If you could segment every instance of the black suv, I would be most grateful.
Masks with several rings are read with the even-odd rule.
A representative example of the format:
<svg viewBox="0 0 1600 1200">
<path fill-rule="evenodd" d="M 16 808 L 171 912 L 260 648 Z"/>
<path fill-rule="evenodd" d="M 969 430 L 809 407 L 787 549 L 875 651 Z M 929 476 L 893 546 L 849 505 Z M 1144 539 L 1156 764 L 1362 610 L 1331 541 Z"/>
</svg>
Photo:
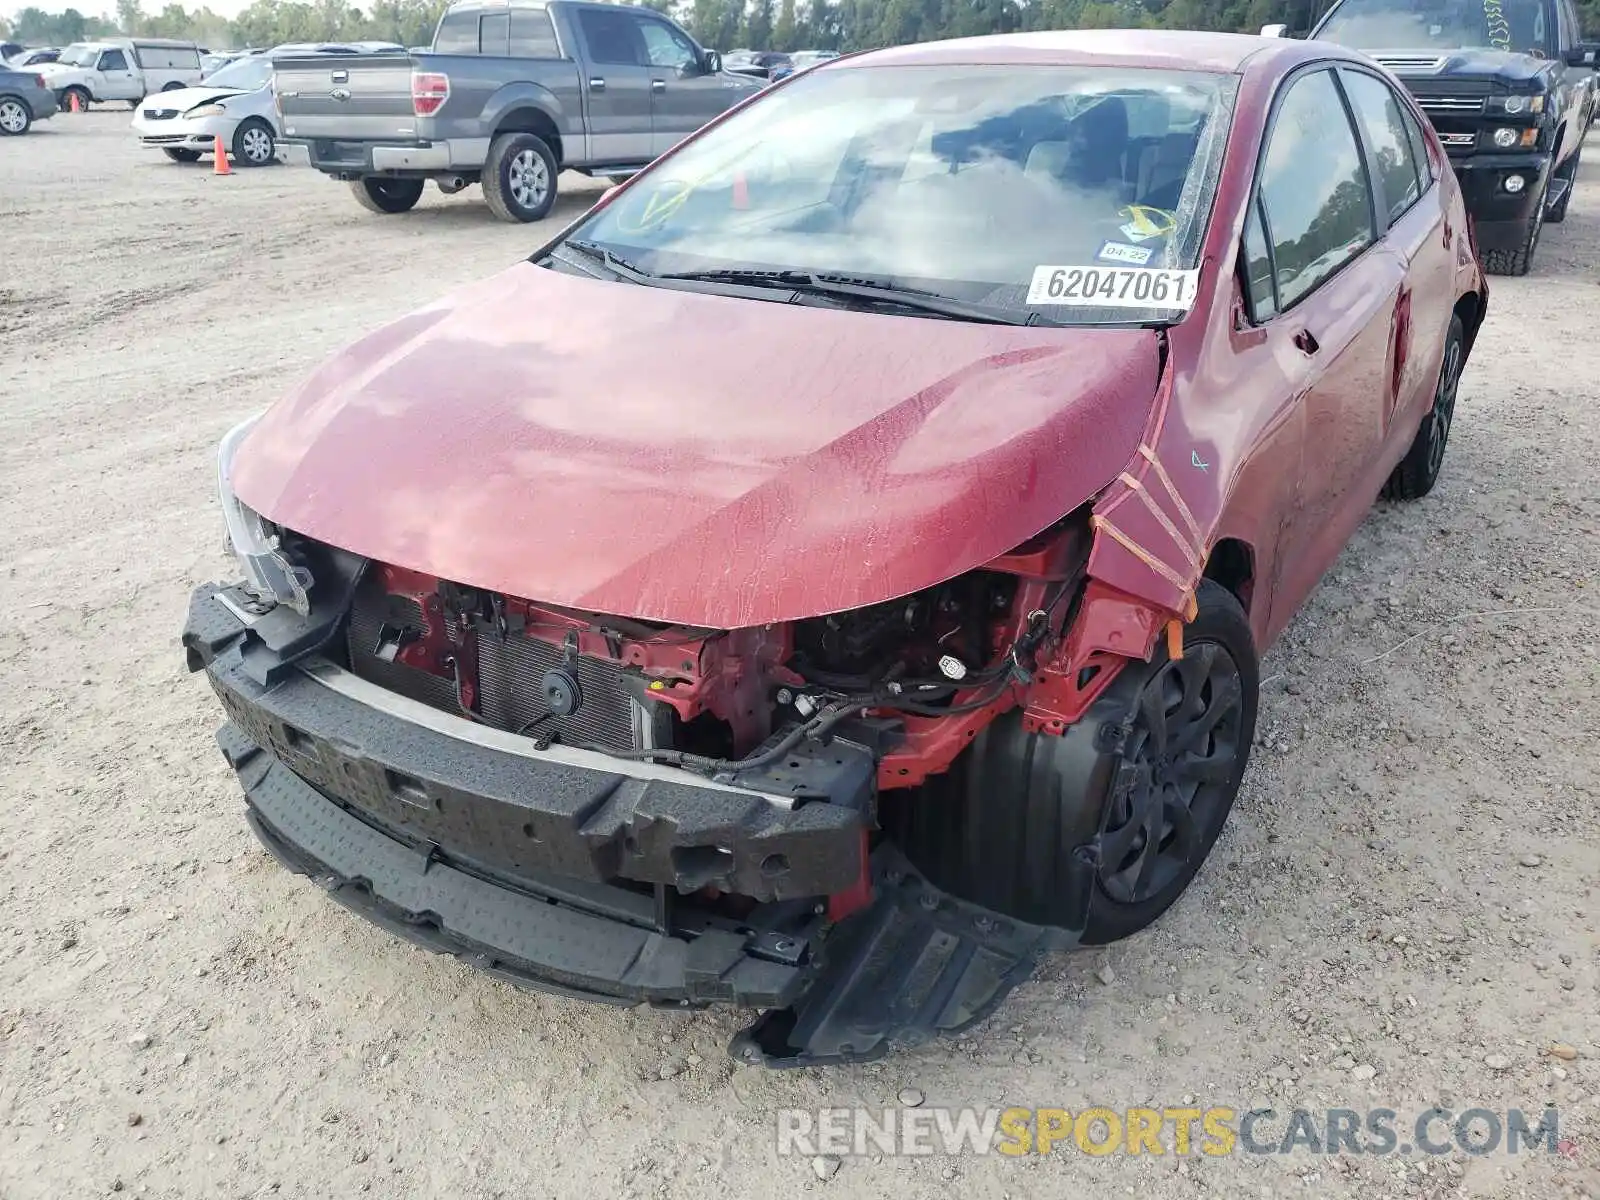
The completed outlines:
<svg viewBox="0 0 1600 1200">
<path fill-rule="evenodd" d="M 1596 105 L 1596 43 L 1583 42 L 1573 0 L 1338 0 L 1310 32 L 1310 37 L 1360 49 L 1399 77 L 1432 121 L 1461 183 L 1483 263 L 1493 274 L 1526 274 L 1544 222 L 1563 221 L 1576 179 L 1582 144 Z M 1282 35 L 1283 26 L 1267 26 L 1262 33 Z"/>
</svg>

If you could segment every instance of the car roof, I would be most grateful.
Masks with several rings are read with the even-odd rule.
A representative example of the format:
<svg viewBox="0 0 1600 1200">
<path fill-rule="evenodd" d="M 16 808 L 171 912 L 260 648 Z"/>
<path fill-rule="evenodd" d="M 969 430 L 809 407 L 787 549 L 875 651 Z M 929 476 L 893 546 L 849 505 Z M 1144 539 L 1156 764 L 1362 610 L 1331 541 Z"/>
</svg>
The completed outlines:
<svg viewBox="0 0 1600 1200">
<path fill-rule="evenodd" d="M 1295 62 L 1317 57 L 1356 57 L 1319 42 L 1311 52 L 1304 41 L 1242 34 L 1163 30 L 1093 29 L 985 36 L 906 45 L 848 57 L 822 69 L 845 69 L 859 65 L 1089 65 L 1098 63 L 1220 73 L 1239 73 L 1254 59 Z"/>
</svg>

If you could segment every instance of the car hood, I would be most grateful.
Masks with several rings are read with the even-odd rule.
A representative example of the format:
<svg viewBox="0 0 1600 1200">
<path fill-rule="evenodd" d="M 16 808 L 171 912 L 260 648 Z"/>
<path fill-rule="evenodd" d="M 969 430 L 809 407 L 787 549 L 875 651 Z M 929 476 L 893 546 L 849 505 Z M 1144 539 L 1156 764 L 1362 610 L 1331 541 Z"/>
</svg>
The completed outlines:
<svg viewBox="0 0 1600 1200">
<path fill-rule="evenodd" d="M 209 102 L 247 94 L 239 89 L 197 86 L 159 92 L 148 96 L 140 105 L 141 112 L 147 109 L 174 109 L 181 113 L 195 107 Z"/>
<path fill-rule="evenodd" d="M 252 428 L 232 467 L 238 497 L 281 526 L 364 556 L 510 595 L 607 613 L 719 628 L 803 618 L 892 599 L 977 567 L 1048 527 L 1109 484 L 1135 453 L 1157 391 L 1159 338 L 1152 329 L 1017 327 L 884 315 L 699 294 L 576 277 L 524 263 L 402 318 L 338 354 Z"/>
<path fill-rule="evenodd" d="M 1368 51 L 1369 56 L 1381 62 L 1391 58 L 1407 61 L 1430 61 L 1427 70 L 1407 65 L 1390 67 L 1403 80 L 1435 79 L 1486 79 L 1512 87 L 1525 87 L 1542 78 L 1553 64 L 1551 60 L 1538 58 L 1525 54 L 1485 49 L 1441 50 L 1440 51 L 1396 49 Z"/>
</svg>

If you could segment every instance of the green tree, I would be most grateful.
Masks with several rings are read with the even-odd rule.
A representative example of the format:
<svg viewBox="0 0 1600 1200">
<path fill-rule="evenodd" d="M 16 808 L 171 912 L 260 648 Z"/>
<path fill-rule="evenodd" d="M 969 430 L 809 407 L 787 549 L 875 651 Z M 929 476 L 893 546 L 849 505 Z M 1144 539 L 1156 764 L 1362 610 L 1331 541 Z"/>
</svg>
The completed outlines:
<svg viewBox="0 0 1600 1200">
<path fill-rule="evenodd" d="M 795 0 L 781 0 L 777 19 L 771 35 L 772 49 L 788 52 L 802 48 L 797 39 L 798 35 Z"/>
</svg>

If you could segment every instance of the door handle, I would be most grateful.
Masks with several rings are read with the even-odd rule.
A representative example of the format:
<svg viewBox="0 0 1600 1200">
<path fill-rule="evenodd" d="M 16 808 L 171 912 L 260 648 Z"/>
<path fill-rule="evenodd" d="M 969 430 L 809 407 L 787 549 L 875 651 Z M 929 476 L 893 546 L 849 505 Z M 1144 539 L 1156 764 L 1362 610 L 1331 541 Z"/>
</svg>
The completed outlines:
<svg viewBox="0 0 1600 1200">
<path fill-rule="evenodd" d="M 652 81 L 651 87 L 653 92 L 658 93 L 665 92 L 667 84 L 664 80 L 657 79 Z"/>
<path fill-rule="evenodd" d="M 1292 340 L 1295 346 L 1308 356 L 1314 355 L 1320 350 L 1320 345 L 1314 336 L 1309 330 L 1301 329 L 1294 336 Z"/>
<path fill-rule="evenodd" d="M 604 91 L 606 87 L 606 82 L 604 78 L 599 77 L 589 78 L 589 85 L 592 91 Z"/>
</svg>

